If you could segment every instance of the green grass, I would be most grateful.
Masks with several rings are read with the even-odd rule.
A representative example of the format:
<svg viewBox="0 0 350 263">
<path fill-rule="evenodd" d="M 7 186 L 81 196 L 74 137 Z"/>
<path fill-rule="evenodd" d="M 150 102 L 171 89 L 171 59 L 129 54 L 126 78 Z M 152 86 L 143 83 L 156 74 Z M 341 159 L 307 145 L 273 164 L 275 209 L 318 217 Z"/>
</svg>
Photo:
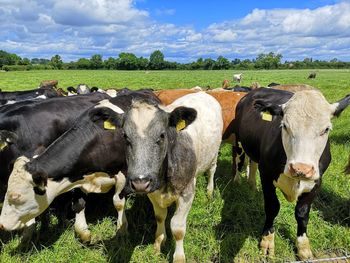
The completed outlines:
<svg viewBox="0 0 350 263">
<path fill-rule="evenodd" d="M 175 208 L 170 209 L 167 224 L 168 239 L 161 255 L 156 255 L 153 250 L 155 221 L 150 201 L 140 196 L 131 196 L 128 201 L 127 215 L 129 222 L 129 237 L 115 236 L 116 212 L 113 207 L 111 197 L 99 195 L 99 204 L 90 204 L 88 211 L 88 221 L 93 234 L 92 244 L 86 245 L 80 243 L 75 237 L 71 220 L 63 226 L 59 224 L 57 218 L 51 216 L 52 223 L 40 233 L 39 240 L 26 251 L 19 248 L 19 235 L 15 233 L 2 233 L 0 262 L 166 262 L 171 260 L 175 244 L 170 238 L 169 219 Z M 231 168 L 230 146 L 224 145 L 221 150 L 215 182 L 214 199 L 208 200 L 206 196 L 206 179 L 203 175 L 198 178 L 196 196 L 187 221 L 187 231 L 185 239 L 185 251 L 188 262 L 257 262 L 267 260 L 259 254 L 258 246 L 260 235 L 264 221 L 263 200 L 259 178 L 257 192 L 252 191 L 244 178 L 240 184 L 234 184 L 230 175 Z M 340 118 L 333 120 L 333 130 L 330 135 L 332 156 L 332 162 L 325 174 L 321 191 L 314 203 L 310 216 L 308 232 L 314 255 L 319 258 L 338 256 L 350 253 L 350 176 L 345 176 L 342 171 L 350 153 L 350 109 L 346 109 Z M 234 71 L 66 71 L 31 71 L 27 72 L 0 72 L 0 87 L 4 90 L 17 90 L 35 88 L 42 79 L 58 79 L 60 88 L 85 83 L 91 86 L 110 87 L 129 87 L 133 89 L 148 87 L 159 89 L 170 88 L 186 88 L 198 85 L 203 86 L 219 87 L 224 79 L 231 79 Z M 350 92 L 350 70 L 317 70 L 318 75 L 315 80 L 306 80 L 309 70 L 278 70 L 274 71 L 245 71 L 242 84 L 249 86 L 251 82 L 257 81 L 263 86 L 271 82 L 288 83 L 306 83 L 320 88 L 330 102 L 334 102 Z M 283 195 L 278 192 L 281 203 L 281 209 L 275 223 L 276 231 L 276 262 L 296 260 L 295 253 L 296 223 L 294 216 L 294 205 L 285 201 Z"/>
</svg>

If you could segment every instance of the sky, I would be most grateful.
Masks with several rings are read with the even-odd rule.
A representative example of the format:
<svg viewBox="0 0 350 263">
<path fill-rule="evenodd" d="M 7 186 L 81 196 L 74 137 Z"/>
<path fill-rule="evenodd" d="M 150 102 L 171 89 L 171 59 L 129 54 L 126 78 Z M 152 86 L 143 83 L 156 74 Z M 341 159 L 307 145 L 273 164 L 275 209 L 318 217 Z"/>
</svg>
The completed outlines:
<svg viewBox="0 0 350 263">
<path fill-rule="evenodd" d="M 27 58 L 49 58 L 58 53 L 65 62 L 74 61 L 80 58 L 89 58 L 94 54 L 101 54 L 103 58 L 116 57 L 122 52 L 129 52 L 148 58 L 153 51 L 162 50 L 166 60 L 184 63 L 197 60 L 199 57 L 216 59 L 219 55 L 231 59 L 251 59 L 262 53 L 273 52 L 283 54 L 283 60 L 302 60 L 306 58 L 329 60 L 336 58 L 343 61 L 350 61 L 350 0 L 280 0 L 264 1 L 242 0 L 213 0 L 209 1 L 189 0 L 43 0 L 0 0 L 0 49 Z"/>
</svg>

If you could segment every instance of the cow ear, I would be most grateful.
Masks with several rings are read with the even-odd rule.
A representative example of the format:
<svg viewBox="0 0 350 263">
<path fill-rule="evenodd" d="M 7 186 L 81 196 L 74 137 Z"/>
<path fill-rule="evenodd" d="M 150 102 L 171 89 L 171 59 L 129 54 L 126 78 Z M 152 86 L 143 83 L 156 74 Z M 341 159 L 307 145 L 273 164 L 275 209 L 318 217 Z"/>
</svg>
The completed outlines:
<svg viewBox="0 0 350 263">
<path fill-rule="evenodd" d="M 169 122 L 169 126 L 171 127 L 175 127 L 177 131 L 183 130 L 195 120 L 197 116 L 197 112 L 195 109 L 181 106 L 176 108 L 170 113 Z"/>
<path fill-rule="evenodd" d="M 123 123 L 123 116 L 125 115 L 117 113 L 111 109 L 106 107 L 99 107 L 93 109 L 89 112 L 89 116 L 91 120 L 91 121 L 96 123 L 100 126 L 107 130 L 116 130 L 117 128 L 121 128 Z"/>
<path fill-rule="evenodd" d="M 275 104 L 267 101 L 263 100 L 256 99 L 254 102 L 254 108 L 262 113 L 264 118 L 264 113 L 272 115 L 271 117 L 274 116 L 283 116 L 283 111 L 284 105 Z"/>
<path fill-rule="evenodd" d="M 334 109 L 332 115 L 336 117 L 339 117 L 342 112 L 350 103 L 350 94 L 347 95 L 342 99 L 337 102 L 332 104 L 332 108 Z"/>
<path fill-rule="evenodd" d="M 93 87 L 89 90 L 92 92 L 97 92 L 99 88 L 94 86 L 95 87 Z"/>
<path fill-rule="evenodd" d="M 15 133 L 5 130 L 1 130 L 0 133 L 0 151 L 4 150 L 7 146 L 16 142 L 17 140 L 17 135 Z"/>
<path fill-rule="evenodd" d="M 33 178 L 34 187 L 33 188 L 35 193 L 39 195 L 44 195 L 46 192 L 46 188 L 45 188 L 47 185 L 48 176 L 45 172 L 39 171 L 32 173 L 32 180 Z"/>
<path fill-rule="evenodd" d="M 67 86 L 67 91 L 68 91 L 75 94 L 77 93 L 77 91 L 74 87 L 70 86 L 68 88 Z"/>
</svg>

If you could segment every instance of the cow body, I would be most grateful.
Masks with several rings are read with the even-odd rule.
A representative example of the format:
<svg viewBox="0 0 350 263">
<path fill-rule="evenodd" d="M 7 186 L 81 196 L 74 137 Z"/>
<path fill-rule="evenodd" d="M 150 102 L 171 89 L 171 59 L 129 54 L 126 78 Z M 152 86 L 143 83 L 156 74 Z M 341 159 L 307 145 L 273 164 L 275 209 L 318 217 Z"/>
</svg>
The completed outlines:
<svg viewBox="0 0 350 263">
<path fill-rule="evenodd" d="M 312 90 L 301 91 L 294 94 L 289 92 L 269 89 L 258 89 L 250 93 L 237 104 L 235 131 L 245 151 L 252 160 L 258 164 L 264 196 L 266 218 L 260 245 L 262 252 L 270 255 L 274 253 L 274 235 L 273 222 L 279 211 L 280 206 L 276 193 L 276 187 L 282 191 L 288 201 L 296 201 L 295 214 L 298 226 L 297 231 L 297 248 L 299 257 L 303 259 L 312 257 L 308 238 L 306 234 L 309 212 L 314 198 L 320 187 L 322 175 L 329 165 L 331 158 L 328 134 L 331 127 L 331 117 L 339 115 L 349 102 L 349 96 L 337 103 L 330 104 L 326 101 L 320 92 Z"/>
<path fill-rule="evenodd" d="M 0 105 L 12 104 L 21 101 L 31 100 L 36 99 L 40 100 L 41 99 L 45 99 L 49 98 L 58 97 L 59 95 L 54 88 L 41 88 L 39 89 L 38 89 L 23 91 L 5 92 L 1 91 L 0 94 Z"/>
<path fill-rule="evenodd" d="M 127 143 L 126 157 L 128 165 L 126 191 L 135 192 L 141 194 L 147 194 L 152 203 L 157 221 L 155 247 L 158 253 L 166 238 L 165 221 L 168 206 L 175 202 L 177 206 L 175 213 L 171 220 L 171 230 L 176 242 L 175 252 L 173 258 L 173 262 L 185 262 L 183 243 L 186 229 L 186 220 L 194 197 L 196 177 L 199 173 L 205 172 L 214 173 L 216 168 L 216 162 L 222 135 L 222 120 L 220 104 L 213 98 L 203 92 L 199 92 L 181 97 L 165 108 L 161 108 L 157 105 L 143 101 L 135 102 L 130 110 L 124 114 L 122 126 Z"/>
</svg>

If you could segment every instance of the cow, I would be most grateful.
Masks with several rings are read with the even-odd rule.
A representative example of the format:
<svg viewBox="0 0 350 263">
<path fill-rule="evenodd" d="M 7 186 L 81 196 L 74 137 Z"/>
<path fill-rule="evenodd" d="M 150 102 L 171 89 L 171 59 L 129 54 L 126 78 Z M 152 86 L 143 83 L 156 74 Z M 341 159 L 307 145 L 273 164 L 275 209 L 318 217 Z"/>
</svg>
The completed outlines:
<svg viewBox="0 0 350 263">
<path fill-rule="evenodd" d="M 129 107 L 133 99 L 147 99 L 156 103 L 160 102 L 152 92 L 136 91 L 130 91 L 110 100 L 102 100 L 96 105 L 82 113 L 68 130 L 47 147 L 43 153 L 32 159 L 25 156 L 19 157 L 15 163 L 14 168 L 9 180 L 9 193 L 5 199 L 6 204 L 13 202 L 13 182 L 17 180 L 21 184 L 23 178 L 33 180 L 35 187 L 22 191 L 32 193 L 36 200 L 27 200 L 31 202 L 30 210 L 27 205 L 14 214 L 5 208 L 3 212 L 11 214 L 10 224 L 6 216 L 2 217 L 2 225 L 4 230 L 15 230 L 24 226 L 35 217 L 43 212 L 57 196 L 75 187 L 80 187 L 86 192 L 105 192 L 115 185 L 116 191 L 113 201 L 118 213 L 117 229 L 121 232 L 127 231 L 127 223 L 124 211 L 125 198 L 121 195 L 125 180 L 124 174 L 126 169 L 125 154 L 125 142 L 121 129 L 116 129 L 112 122 L 105 118 L 110 111 L 121 113 Z M 73 209 L 76 214 L 74 229 L 84 243 L 90 241 L 91 235 L 85 219 L 85 200 L 76 200 Z M 15 186 L 15 192 L 21 191 L 19 187 Z M 39 203 L 33 204 L 37 199 Z"/>
<path fill-rule="evenodd" d="M 0 94 L 0 105 L 12 104 L 21 101 L 36 99 L 45 99 L 49 98 L 58 97 L 59 95 L 54 88 L 41 88 L 39 89 L 30 90 L 22 91 L 15 91 L 11 92 L 1 91 Z"/>
<path fill-rule="evenodd" d="M 233 81 L 238 82 L 240 83 L 242 79 L 243 73 L 239 73 L 241 74 L 234 74 L 233 77 Z"/>
<path fill-rule="evenodd" d="M 316 72 L 312 72 L 308 75 L 308 79 L 315 79 L 316 77 Z"/>
<path fill-rule="evenodd" d="M 273 82 L 270 83 L 266 86 L 268 87 L 272 87 L 276 86 L 281 85 L 281 84 Z"/>
<path fill-rule="evenodd" d="M 243 86 L 237 85 L 233 86 L 235 87 L 229 87 L 224 89 L 227 90 L 228 90 L 236 92 L 249 92 L 253 89 L 250 87 Z"/>
<path fill-rule="evenodd" d="M 222 88 L 224 89 L 229 88 L 230 84 L 230 81 L 226 79 L 225 79 L 222 84 Z"/>
<path fill-rule="evenodd" d="M 236 150 L 239 149 L 235 145 L 235 139 L 233 135 L 233 123 L 235 116 L 235 108 L 238 102 L 247 93 L 237 92 L 233 92 L 225 90 L 213 90 L 211 91 L 206 91 L 206 93 L 212 96 L 219 102 L 222 109 L 223 123 L 223 135 L 222 139 L 224 143 L 228 143 L 232 144 L 233 161 L 232 172 L 236 182 L 239 180 L 238 172 L 237 168 L 237 164 L 241 162 L 238 156 L 236 160 Z M 164 105 L 168 105 L 177 99 L 183 96 L 191 93 L 195 93 L 197 91 L 185 89 L 175 89 L 173 90 L 164 90 L 154 91 L 154 92 Z M 208 180 L 207 193 L 210 198 L 213 192 L 214 186 L 214 178 L 209 176 Z M 255 188 L 255 184 L 253 184 L 253 180 L 254 182 L 256 177 L 249 173 L 251 180 L 250 180 L 252 188 Z M 254 168 L 250 171 L 254 172 Z M 236 164 L 235 159 L 238 163 Z"/>
<path fill-rule="evenodd" d="M 76 86 L 78 87 L 76 88 L 75 88 L 72 86 L 67 87 L 68 95 L 69 96 L 75 95 L 78 94 L 87 94 L 91 93 L 91 90 L 89 86 L 85 84 L 80 84 Z"/>
<path fill-rule="evenodd" d="M 56 80 L 44 80 L 40 82 L 39 88 L 52 88 L 57 89 L 58 87 L 58 81 Z"/>
<path fill-rule="evenodd" d="M 257 89 L 247 94 L 238 104 L 236 110 L 236 120 L 234 128 L 237 138 L 241 143 L 244 150 L 252 160 L 258 164 L 263 192 L 266 217 L 260 244 L 260 248 L 263 254 L 274 255 L 274 233 L 273 222 L 279 211 L 280 206 L 276 193 L 276 188 L 280 189 L 289 202 L 296 201 L 295 216 L 297 223 L 297 238 L 296 245 L 299 259 L 307 259 L 313 257 L 307 235 L 307 226 L 312 202 L 320 188 L 322 175 L 326 170 L 331 160 L 330 146 L 328 136 L 332 127 L 331 118 L 339 115 L 350 103 L 350 95 L 335 103 L 329 104 L 320 91 L 312 90 L 304 90 L 293 93 L 285 91 L 270 89 Z"/>
<path fill-rule="evenodd" d="M 198 92 L 181 97 L 168 106 L 163 107 L 144 101 L 136 101 L 128 112 L 116 116 L 121 124 L 126 142 L 126 160 L 128 164 L 125 191 L 141 194 L 147 194 L 153 206 L 157 223 L 157 227 L 154 247 L 158 253 L 166 238 L 165 225 L 165 219 L 167 215 L 167 209 L 172 203 L 176 202 L 176 209 L 170 224 L 171 230 L 176 242 L 175 251 L 173 257 L 173 262 L 185 262 L 185 256 L 183 242 L 186 230 L 186 220 L 194 198 L 196 177 L 200 173 L 207 172 L 211 174 L 215 172 L 217 158 L 222 136 L 222 128 L 223 124 L 220 104 L 211 96 L 203 92 Z"/>
<path fill-rule="evenodd" d="M 66 131 L 73 123 L 75 119 L 85 110 L 95 104 L 99 101 L 110 97 L 104 94 L 97 93 L 89 95 L 82 95 L 71 97 L 59 97 L 48 100 L 36 101 L 23 101 L 15 104 L 2 106 L 0 109 L 0 143 L 2 146 L 0 152 L 0 201 L 4 196 L 8 177 L 11 173 L 13 164 L 17 157 L 23 155 L 31 157 L 41 150 L 45 148 L 58 137 Z"/>
</svg>

